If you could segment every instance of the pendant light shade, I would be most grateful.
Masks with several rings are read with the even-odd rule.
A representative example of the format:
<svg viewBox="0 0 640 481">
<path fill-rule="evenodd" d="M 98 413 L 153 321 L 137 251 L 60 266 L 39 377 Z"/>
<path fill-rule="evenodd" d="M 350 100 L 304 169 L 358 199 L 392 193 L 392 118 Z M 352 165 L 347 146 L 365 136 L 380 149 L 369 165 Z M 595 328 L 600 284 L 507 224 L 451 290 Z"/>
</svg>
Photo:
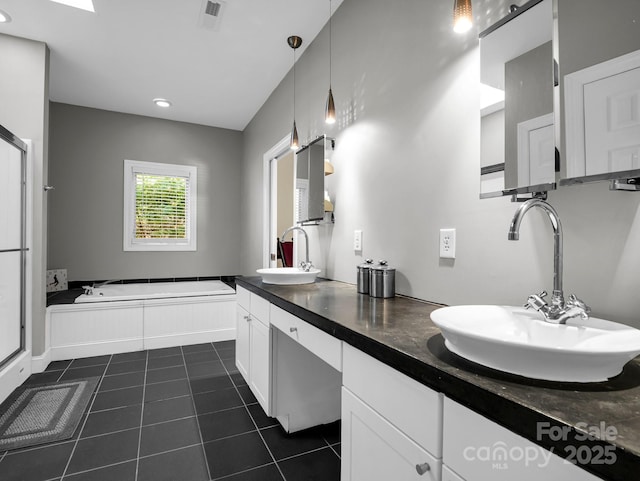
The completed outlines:
<svg viewBox="0 0 640 481">
<path fill-rule="evenodd" d="M 295 55 L 295 51 L 302 43 L 302 38 L 298 36 L 290 36 L 287 40 L 288 45 L 292 48 L 293 52 L 293 126 L 290 139 L 290 149 L 295 150 L 299 149 L 299 141 L 295 118 Z"/>
<path fill-rule="evenodd" d="M 465 33 L 471 29 L 473 22 L 473 17 L 471 0 L 455 0 L 453 16 L 453 30 L 457 33 Z"/>
<path fill-rule="evenodd" d="M 336 120 L 336 112 L 334 100 L 331 87 L 330 86 L 327 99 L 325 113 L 325 122 L 328 124 L 334 124 Z"/>
<path fill-rule="evenodd" d="M 332 15 L 331 0 L 329 0 L 329 69 L 329 90 L 326 103 L 325 112 L 325 122 L 328 124 L 334 124 L 336 120 L 336 113 L 335 104 L 332 91 L 331 85 L 332 77 L 332 27 L 331 22 Z"/>
<path fill-rule="evenodd" d="M 297 129 L 295 120 L 294 118 L 293 124 L 292 133 L 291 131 L 290 145 L 291 150 L 298 150 L 299 148 L 299 141 Z"/>
</svg>

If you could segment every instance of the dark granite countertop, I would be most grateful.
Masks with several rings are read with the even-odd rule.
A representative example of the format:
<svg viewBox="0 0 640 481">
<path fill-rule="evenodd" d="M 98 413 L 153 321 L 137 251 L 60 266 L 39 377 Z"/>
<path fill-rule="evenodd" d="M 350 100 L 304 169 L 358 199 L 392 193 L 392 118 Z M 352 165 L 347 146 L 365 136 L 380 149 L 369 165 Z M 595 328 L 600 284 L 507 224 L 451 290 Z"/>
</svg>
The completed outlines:
<svg viewBox="0 0 640 481">
<path fill-rule="evenodd" d="M 432 311 L 443 306 L 401 296 L 388 299 L 377 299 L 357 293 L 355 286 L 337 281 L 319 280 L 313 284 L 290 286 L 268 285 L 256 277 L 238 277 L 236 283 L 337 338 L 350 344 L 405 374 L 537 444 L 565 458 L 571 458 L 572 449 L 586 445 L 594 455 L 604 447 L 614 446 L 615 462 L 611 464 L 599 464 L 595 461 L 580 466 L 603 479 L 618 481 L 637 479 L 640 468 L 640 358 L 630 361 L 619 376 L 606 382 L 585 384 L 537 381 L 489 369 L 467 361 L 449 352 L 439 330 L 428 317 Z M 566 439 L 554 440 L 547 435 L 538 436 L 538 422 L 569 429 Z M 593 434 L 591 426 L 603 427 L 602 423 L 617 430 L 617 434 L 606 439 L 585 438 L 584 433 Z"/>
</svg>

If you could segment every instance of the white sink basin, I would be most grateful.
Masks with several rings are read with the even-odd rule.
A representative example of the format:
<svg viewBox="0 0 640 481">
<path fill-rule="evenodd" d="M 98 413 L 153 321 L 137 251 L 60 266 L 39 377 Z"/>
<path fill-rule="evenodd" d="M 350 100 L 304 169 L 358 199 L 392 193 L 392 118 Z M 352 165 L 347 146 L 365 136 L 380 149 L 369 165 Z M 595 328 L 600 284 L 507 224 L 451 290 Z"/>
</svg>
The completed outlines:
<svg viewBox="0 0 640 481">
<path fill-rule="evenodd" d="M 585 321 L 579 318 L 569 320 L 566 325 L 552 324 L 542 320 L 541 314 L 520 307 L 481 305 L 470 306 L 455 306 L 438 309 L 431 313 L 431 319 L 442 331 L 447 349 L 464 358 L 494 369 L 535 379 L 571 382 L 597 382 L 604 381 L 619 374 L 627 362 L 640 354 L 640 330 L 616 323 L 592 317 Z"/>
<path fill-rule="evenodd" d="M 292 285 L 313 283 L 320 272 L 320 269 L 313 268 L 306 272 L 296 267 L 287 267 L 283 268 L 268 268 L 258 269 L 257 272 L 262 277 L 262 281 L 267 284 Z"/>
</svg>

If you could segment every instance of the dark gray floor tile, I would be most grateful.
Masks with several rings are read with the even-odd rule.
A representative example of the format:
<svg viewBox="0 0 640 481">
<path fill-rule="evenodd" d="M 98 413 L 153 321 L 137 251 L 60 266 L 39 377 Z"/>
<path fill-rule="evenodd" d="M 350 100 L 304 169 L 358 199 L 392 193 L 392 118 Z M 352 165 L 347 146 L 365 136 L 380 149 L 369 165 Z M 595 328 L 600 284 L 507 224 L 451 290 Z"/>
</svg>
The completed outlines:
<svg viewBox="0 0 640 481">
<path fill-rule="evenodd" d="M 115 354 L 112 357 L 111 364 L 115 363 L 126 362 L 137 360 L 142 360 L 146 359 L 147 355 L 147 351 L 136 351 L 134 352 L 129 352 L 125 353 Z"/>
<path fill-rule="evenodd" d="M 187 376 L 185 368 L 182 366 L 176 366 L 160 369 L 152 370 L 147 372 L 147 376 L 146 383 L 149 384 L 173 380 L 186 378 Z"/>
<path fill-rule="evenodd" d="M 341 442 L 341 421 L 339 420 L 332 423 L 323 425 L 319 427 L 325 440 L 330 444 L 335 444 Z"/>
<path fill-rule="evenodd" d="M 104 356 L 99 356 L 76 359 L 71 362 L 70 368 L 74 369 L 76 368 L 92 366 L 105 365 L 110 361 L 111 355 L 102 355 Z"/>
<path fill-rule="evenodd" d="M 219 358 L 217 354 L 213 349 L 208 351 L 204 351 L 189 353 L 185 353 L 184 358 L 187 365 L 205 362 L 219 361 Z"/>
<path fill-rule="evenodd" d="M 221 361 L 212 361 L 187 365 L 187 371 L 190 379 L 201 377 L 210 377 L 216 375 L 226 374 L 226 371 Z"/>
<path fill-rule="evenodd" d="M 240 372 L 232 372 L 234 373 L 230 373 L 230 376 L 235 385 L 238 386 L 246 385 L 247 383 L 246 381 Z"/>
<path fill-rule="evenodd" d="M 184 447 L 200 443 L 201 441 L 197 423 L 195 417 L 191 418 L 172 421 L 143 427 L 140 448 L 140 456 L 144 456 Z"/>
<path fill-rule="evenodd" d="M 45 372 L 51 371 L 62 370 L 66 369 L 71 363 L 73 361 L 69 360 L 65 360 L 61 361 L 54 361 L 50 363 L 49 364 L 46 369 Z"/>
<path fill-rule="evenodd" d="M 245 471 L 241 473 L 218 479 L 224 479 L 224 481 L 283 481 L 284 479 L 276 465 L 277 464 L 268 464 L 270 465 L 263 466 Z"/>
<path fill-rule="evenodd" d="M 341 443 L 335 443 L 337 444 L 332 444 L 331 447 L 336 453 L 339 456 L 341 456 Z"/>
<path fill-rule="evenodd" d="M 340 460 L 336 454 L 328 447 L 323 449 L 277 462 L 287 480 L 326 481 L 339 481 L 340 477 Z"/>
<path fill-rule="evenodd" d="M 60 476 L 63 474 L 67 461 L 74 447 L 74 442 L 68 442 L 62 444 L 27 450 L 11 454 L 7 454 L 0 462 L 0 478 L 3 481 L 41 481 Z M 37 463 L 33 461 L 37 459 Z"/>
<path fill-rule="evenodd" d="M 180 347 L 169 347 L 167 348 L 154 349 L 148 351 L 148 358 L 150 359 L 160 357 L 170 356 L 177 355 L 181 355 L 182 351 Z"/>
<path fill-rule="evenodd" d="M 81 436 L 82 438 L 129 429 L 140 427 L 142 404 L 90 413 L 83 428 Z"/>
<path fill-rule="evenodd" d="M 31 385 L 46 384 L 56 382 L 61 377 L 62 371 L 48 371 L 46 372 L 38 373 L 30 375 L 28 379 L 25 381 L 24 385 Z"/>
<path fill-rule="evenodd" d="M 114 465 L 64 477 L 64 481 L 135 481 L 136 475 L 136 460 Z"/>
<path fill-rule="evenodd" d="M 83 439 L 79 440 L 69 465 L 68 473 L 71 474 L 92 469 L 135 459 L 137 455 L 139 433 L 139 429 L 134 429 L 117 433 Z"/>
<path fill-rule="evenodd" d="M 227 359 L 235 359 L 236 352 L 235 347 L 231 347 L 233 348 L 221 349 L 217 349 L 217 352 L 220 358 L 224 360 Z"/>
<path fill-rule="evenodd" d="M 228 340 L 226 341 L 222 341 L 214 342 L 213 344 L 216 350 L 223 349 L 235 348 L 236 342 L 235 340 Z"/>
<path fill-rule="evenodd" d="M 99 365 L 97 366 L 93 366 L 77 368 L 76 369 L 70 368 L 66 370 L 59 380 L 66 381 L 79 379 L 89 377 L 98 377 L 103 375 L 106 367 L 106 365 Z"/>
<path fill-rule="evenodd" d="M 214 351 L 214 347 L 213 347 L 212 343 L 202 343 L 198 344 L 182 346 L 182 350 L 185 355 L 192 353 L 207 351 Z"/>
<path fill-rule="evenodd" d="M 229 376 L 225 373 L 208 377 L 196 378 L 189 381 L 193 393 L 196 394 L 224 389 L 233 388 L 234 385 Z"/>
<path fill-rule="evenodd" d="M 243 405 L 243 401 L 238 394 L 235 387 L 199 394 L 195 394 L 193 398 L 198 414 L 203 414 L 241 406 Z"/>
<path fill-rule="evenodd" d="M 147 360 L 143 359 L 136 360 L 130 361 L 110 364 L 106 372 L 106 375 L 110 375 L 128 373 L 140 371 L 144 371 L 146 367 Z"/>
<path fill-rule="evenodd" d="M 244 402 L 247 404 L 253 404 L 258 402 L 255 396 L 247 384 L 243 385 L 237 386 L 237 389 Z"/>
<path fill-rule="evenodd" d="M 272 459 L 261 438 L 258 432 L 251 432 L 240 435 L 205 443 L 205 450 L 210 471 L 213 479 L 272 463 Z"/>
<path fill-rule="evenodd" d="M 235 358 L 230 358 L 232 359 L 222 359 L 222 362 L 224 366 L 230 375 L 231 374 L 237 372 L 239 372 L 237 367 L 236 366 L 235 362 Z"/>
<path fill-rule="evenodd" d="M 182 355 L 176 355 L 174 356 L 168 356 L 149 359 L 147 369 L 158 369 L 175 366 L 183 366 L 184 360 Z"/>
<path fill-rule="evenodd" d="M 143 391 L 143 386 L 137 386 L 135 387 L 127 388 L 109 391 L 101 392 L 97 394 L 91 409 L 93 411 L 97 411 L 121 407 L 134 405 L 142 403 Z"/>
<path fill-rule="evenodd" d="M 182 396 L 191 394 L 187 379 L 178 379 L 178 380 L 163 382 L 152 384 L 147 384 L 145 390 L 145 396 L 144 398 L 145 402 L 150 402 Z"/>
<path fill-rule="evenodd" d="M 204 455 L 201 445 L 200 445 L 142 458 L 139 463 L 138 481 L 204 481 L 209 479 L 207 471 L 206 461 Z"/>
<path fill-rule="evenodd" d="M 214 413 L 205 414 L 198 416 L 198 420 L 203 441 L 210 441 L 247 432 L 256 430 L 255 426 L 251 418 L 244 407 L 240 407 Z"/>
<path fill-rule="evenodd" d="M 258 428 L 263 428 L 280 425 L 279 424 L 276 418 L 272 418 L 267 416 L 262 408 L 259 404 L 251 404 L 247 406 L 248 411 L 249 409 L 250 414 Z"/>
<path fill-rule="evenodd" d="M 280 426 L 276 426 L 261 431 L 262 436 L 274 457 L 277 461 L 293 456 L 315 450 L 327 446 L 327 444 L 322 436 L 317 429 L 311 429 L 289 434 L 284 431 Z"/>
<path fill-rule="evenodd" d="M 191 396 L 182 397 L 145 403 L 144 406 L 143 425 L 147 425 L 186 417 L 193 416 L 195 413 Z"/>
<path fill-rule="evenodd" d="M 100 385 L 100 391 L 104 391 L 144 385 L 145 371 L 139 371 L 130 373 L 105 376 Z"/>
</svg>

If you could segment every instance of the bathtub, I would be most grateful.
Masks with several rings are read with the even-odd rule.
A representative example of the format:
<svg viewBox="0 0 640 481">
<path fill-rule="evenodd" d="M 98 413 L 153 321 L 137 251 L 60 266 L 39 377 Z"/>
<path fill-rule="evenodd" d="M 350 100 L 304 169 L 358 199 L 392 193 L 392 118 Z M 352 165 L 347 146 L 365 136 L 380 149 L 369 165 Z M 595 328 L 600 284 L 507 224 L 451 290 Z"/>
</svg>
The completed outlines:
<svg viewBox="0 0 640 481">
<path fill-rule="evenodd" d="M 222 295 L 235 295 L 234 289 L 221 281 L 217 280 L 210 281 L 163 282 L 153 283 L 109 284 L 94 289 L 92 295 L 84 294 L 80 295 L 75 299 L 75 303 L 85 303 L 119 301 L 153 299 L 187 297 Z"/>
<path fill-rule="evenodd" d="M 236 339 L 236 291 L 220 281 L 186 281 L 136 284 L 110 284 L 94 289 L 93 295 L 81 294 L 73 304 L 59 304 L 46 307 L 46 346 L 49 361 L 71 359 L 118 353 Z"/>
</svg>

